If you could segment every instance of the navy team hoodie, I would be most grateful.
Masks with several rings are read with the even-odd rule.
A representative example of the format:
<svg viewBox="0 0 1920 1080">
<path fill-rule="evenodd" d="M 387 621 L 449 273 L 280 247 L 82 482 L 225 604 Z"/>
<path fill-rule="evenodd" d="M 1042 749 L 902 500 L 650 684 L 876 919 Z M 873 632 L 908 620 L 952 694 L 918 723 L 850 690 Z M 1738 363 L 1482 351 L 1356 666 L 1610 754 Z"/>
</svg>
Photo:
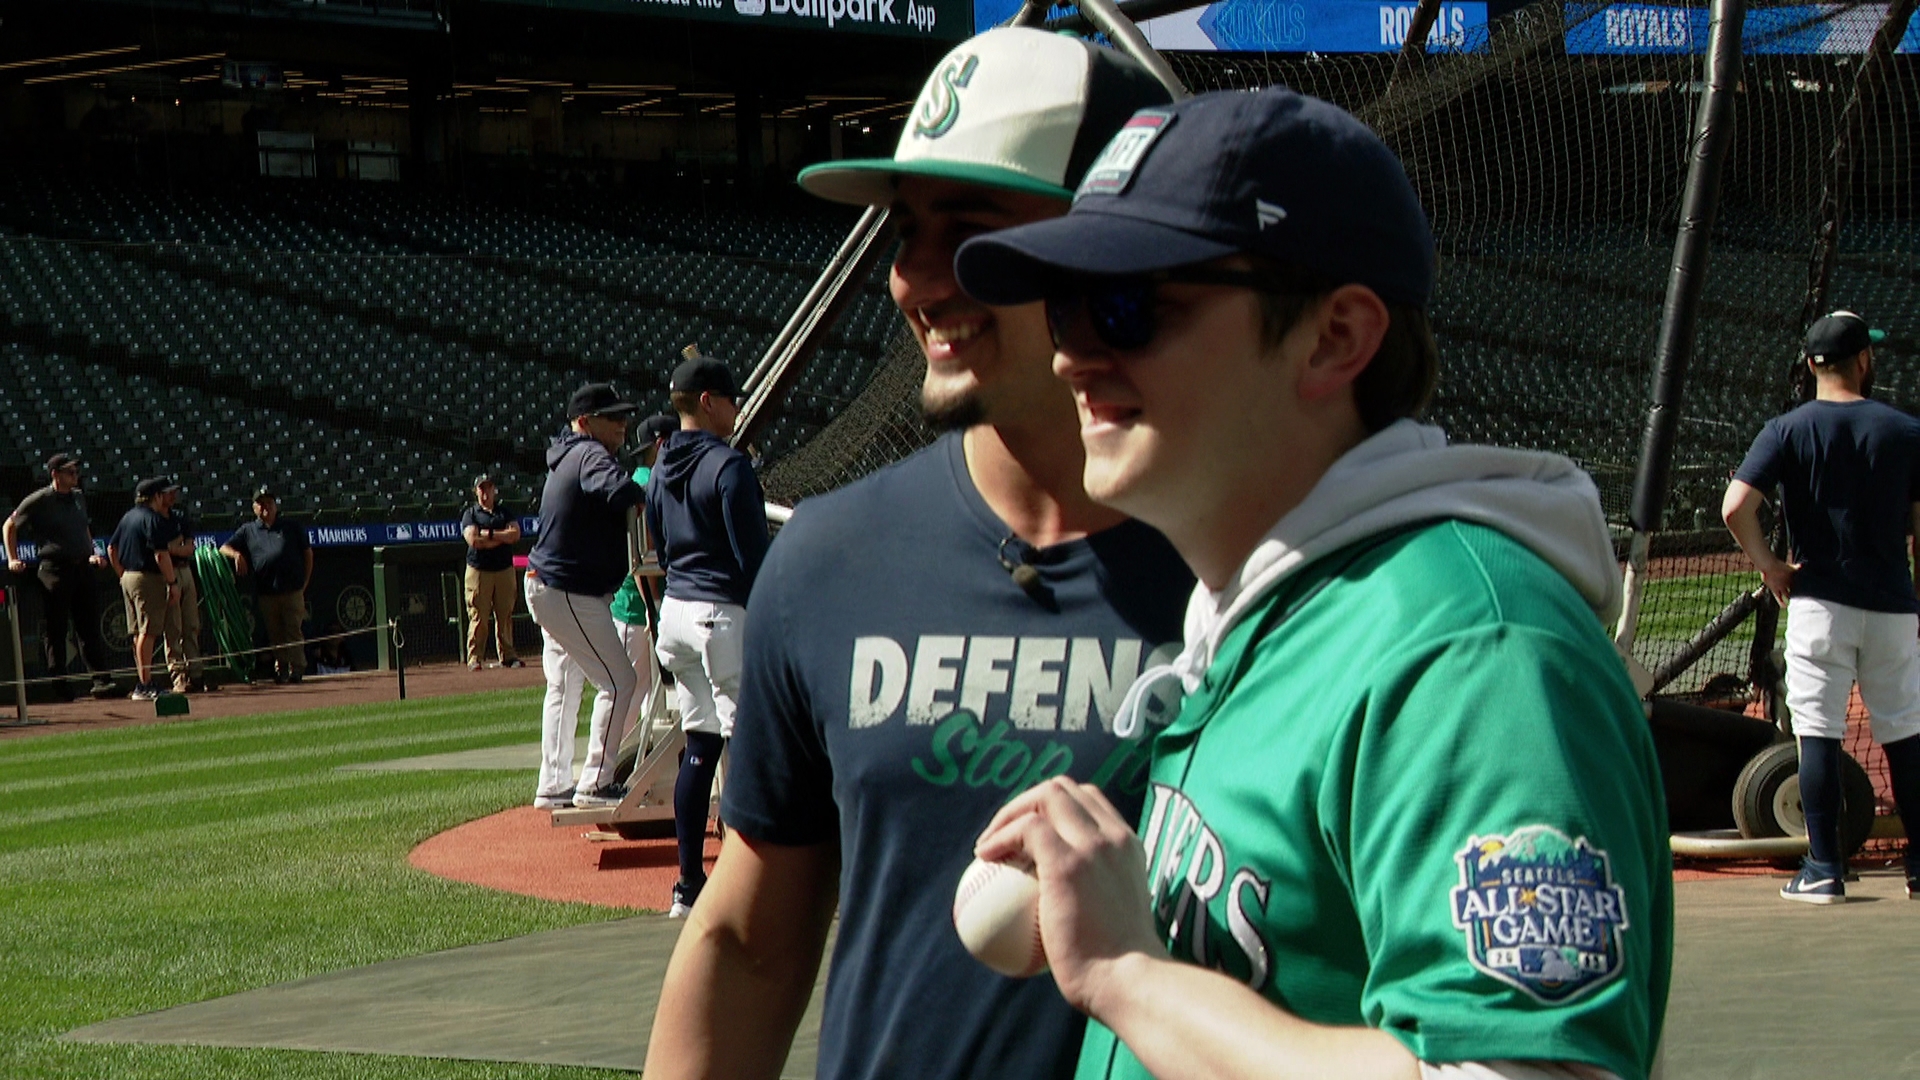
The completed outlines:
<svg viewBox="0 0 1920 1080">
<path fill-rule="evenodd" d="M 684 430 L 673 433 L 663 445 L 650 477 L 646 497 L 646 522 L 666 573 L 665 595 L 679 600 L 745 605 L 769 544 L 763 493 L 746 455 L 709 432 Z"/>
<path fill-rule="evenodd" d="M 550 472 L 544 486 L 540 510 L 540 534 L 529 555 L 529 564 L 547 586 L 571 593 L 600 596 L 613 594 L 629 572 L 626 511 L 644 499 L 644 491 L 596 439 L 570 430 L 552 442 L 545 458 Z"/>
</svg>

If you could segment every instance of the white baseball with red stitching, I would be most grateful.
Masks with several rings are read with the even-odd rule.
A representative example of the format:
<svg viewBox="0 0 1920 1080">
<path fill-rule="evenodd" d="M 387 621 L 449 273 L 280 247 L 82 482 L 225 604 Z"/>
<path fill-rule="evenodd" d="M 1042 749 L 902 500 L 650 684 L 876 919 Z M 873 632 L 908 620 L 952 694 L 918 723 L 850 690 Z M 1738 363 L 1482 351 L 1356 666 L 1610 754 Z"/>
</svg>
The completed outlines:
<svg viewBox="0 0 1920 1080">
<path fill-rule="evenodd" d="M 1041 936 L 1038 910 L 1039 886 L 1031 870 L 1007 863 L 992 863 L 974 859 L 960 879 L 953 906 L 953 921 L 963 944 L 971 954 L 994 971 L 1015 978 L 1028 978 L 1048 969 Z"/>
</svg>

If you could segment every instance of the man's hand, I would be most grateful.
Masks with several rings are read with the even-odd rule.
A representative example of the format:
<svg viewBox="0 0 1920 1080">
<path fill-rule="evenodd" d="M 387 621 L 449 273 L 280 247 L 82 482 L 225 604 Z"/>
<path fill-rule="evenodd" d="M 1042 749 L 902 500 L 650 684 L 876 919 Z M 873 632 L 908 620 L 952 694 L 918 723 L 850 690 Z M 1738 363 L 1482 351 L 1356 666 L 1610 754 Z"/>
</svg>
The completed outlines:
<svg viewBox="0 0 1920 1080">
<path fill-rule="evenodd" d="M 1064 998 L 1078 1009 L 1098 1015 L 1097 1000 L 1117 977 L 1116 970 L 1127 957 L 1167 957 L 1149 913 L 1145 853 L 1136 835 L 1098 788 L 1057 776 L 1014 799 L 999 811 L 976 844 L 976 856 L 987 861 L 1031 861 L 1040 883 L 1040 919 L 1043 942 L 1052 974 Z"/>
<path fill-rule="evenodd" d="M 1792 592 L 1792 584 L 1799 565 L 1775 559 L 1774 565 L 1760 569 L 1764 584 L 1782 608 L 1786 606 Z"/>
<path fill-rule="evenodd" d="M 106 556 L 96 553 L 90 557 L 89 562 L 96 567 L 104 567 L 108 565 L 108 560 Z"/>
<path fill-rule="evenodd" d="M 10 572 L 17 575 L 25 574 L 27 571 L 27 563 L 17 558 L 11 558 L 7 560 L 7 567 Z"/>
</svg>

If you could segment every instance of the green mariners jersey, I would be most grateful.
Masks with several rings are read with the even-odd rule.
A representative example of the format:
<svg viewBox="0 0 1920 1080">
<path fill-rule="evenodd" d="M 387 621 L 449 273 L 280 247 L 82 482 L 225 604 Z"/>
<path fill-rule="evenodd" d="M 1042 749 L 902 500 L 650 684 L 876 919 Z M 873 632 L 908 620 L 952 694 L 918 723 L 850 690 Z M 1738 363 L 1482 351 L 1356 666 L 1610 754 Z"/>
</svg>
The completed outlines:
<svg viewBox="0 0 1920 1080">
<path fill-rule="evenodd" d="M 647 624 L 646 608 L 633 575 L 629 573 L 623 580 L 611 603 L 612 616 L 618 621 L 629 626 L 638 626 Z M 634 469 L 633 480 L 644 488 L 649 483 L 650 471 L 647 467 L 641 466 Z"/>
<path fill-rule="evenodd" d="M 1487 527 L 1445 520 L 1358 543 L 1295 574 L 1229 632 L 1199 687 L 1153 746 L 1150 789 L 1142 820 L 1155 918 L 1172 955 L 1239 979 L 1277 1005 L 1313 1023 L 1381 1028 L 1429 1063 L 1510 1059 L 1586 1062 L 1627 1078 L 1646 1077 L 1661 1035 L 1671 965 L 1672 877 L 1658 767 L 1640 703 L 1595 614 L 1562 576 L 1517 542 Z M 1083 1080 L 1149 1075 L 1108 1028 L 1090 1024 L 1077 1076 Z"/>
</svg>

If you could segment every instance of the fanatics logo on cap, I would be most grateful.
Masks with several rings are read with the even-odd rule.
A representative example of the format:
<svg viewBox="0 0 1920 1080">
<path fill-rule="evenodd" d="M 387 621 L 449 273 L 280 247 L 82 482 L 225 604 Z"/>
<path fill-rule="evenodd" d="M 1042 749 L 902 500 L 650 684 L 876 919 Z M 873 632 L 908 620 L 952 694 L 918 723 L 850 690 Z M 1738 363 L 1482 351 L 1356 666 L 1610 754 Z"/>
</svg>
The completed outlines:
<svg viewBox="0 0 1920 1080">
<path fill-rule="evenodd" d="M 1618 977 L 1624 969 L 1622 934 L 1628 927 L 1624 891 L 1613 882 L 1607 853 L 1591 846 L 1585 837 L 1573 838 L 1550 826 L 1535 825 L 1520 828 L 1508 835 L 1473 836 L 1457 855 L 1461 884 L 1451 891 L 1453 925 L 1465 932 L 1468 957 L 1473 967 L 1547 1005 L 1564 1003 Z"/>
<path fill-rule="evenodd" d="M 1263 231 L 1269 226 L 1276 224 L 1288 216 L 1285 209 L 1261 199 L 1255 198 L 1255 210 L 1259 229 Z"/>
<path fill-rule="evenodd" d="M 1118 195 L 1124 192 L 1131 182 L 1135 171 L 1156 139 L 1169 127 L 1175 118 L 1171 112 L 1158 109 L 1145 109 L 1136 113 L 1113 137 L 1089 169 L 1075 197 L 1075 201 L 1088 194 Z"/>
<path fill-rule="evenodd" d="M 916 111 L 913 133 L 921 138 L 936 139 L 951 131 L 960 116 L 960 89 L 967 87 L 979 66 L 978 56 L 971 54 L 954 53 L 949 56 L 929 80 Z"/>
</svg>

